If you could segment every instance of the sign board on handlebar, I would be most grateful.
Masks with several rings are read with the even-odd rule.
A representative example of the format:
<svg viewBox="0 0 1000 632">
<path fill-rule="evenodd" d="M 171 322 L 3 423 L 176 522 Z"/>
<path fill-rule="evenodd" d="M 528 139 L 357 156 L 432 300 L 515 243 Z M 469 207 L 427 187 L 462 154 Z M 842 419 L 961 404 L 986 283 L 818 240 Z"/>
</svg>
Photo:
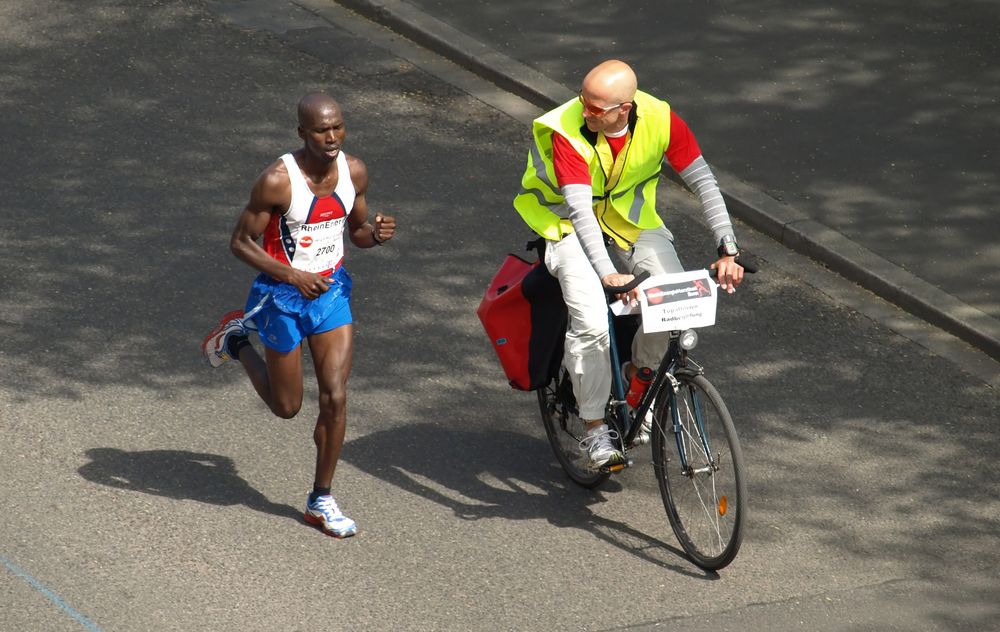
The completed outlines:
<svg viewBox="0 0 1000 632">
<path fill-rule="evenodd" d="M 613 304 L 612 309 L 617 316 L 641 311 L 644 330 L 648 333 L 653 332 L 669 331 L 711 326 L 715 323 L 718 291 L 716 282 L 710 277 L 708 270 L 703 269 L 677 273 L 654 275 L 639 285 L 640 295 L 640 306 L 625 306 L 619 300 Z"/>
</svg>

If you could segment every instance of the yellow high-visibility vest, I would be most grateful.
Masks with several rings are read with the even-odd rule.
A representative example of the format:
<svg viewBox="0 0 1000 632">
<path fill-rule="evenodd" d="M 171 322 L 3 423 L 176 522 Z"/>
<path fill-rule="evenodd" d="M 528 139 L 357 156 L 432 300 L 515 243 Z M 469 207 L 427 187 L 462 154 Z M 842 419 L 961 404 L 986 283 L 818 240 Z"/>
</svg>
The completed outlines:
<svg viewBox="0 0 1000 632">
<path fill-rule="evenodd" d="M 664 224 L 655 209 L 656 188 L 670 136 L 670 108 L 667 103 L 638 90 L 634 98 L 636 123 L 615 161 L 603 133 L 599 133 L 595 145 L 586 138 L 582 103 L 576 98 L 541 116 L 533 122 L 534 143 L 529 152 L 526 170 L 522 178 L 522 190 L 514 200 L 514 207 L 533 230 L 546 239 L 557 241 L 573 230 L 568 217 L 568 210 L 558 187 L 553 164 L 552 133 L 557 132 L 564 136 L 588 164 L 592 184 L 594 211 L 602 230 L 623 248 L 630 248 L 641 230 L 656 228 Z"/>
</svg>

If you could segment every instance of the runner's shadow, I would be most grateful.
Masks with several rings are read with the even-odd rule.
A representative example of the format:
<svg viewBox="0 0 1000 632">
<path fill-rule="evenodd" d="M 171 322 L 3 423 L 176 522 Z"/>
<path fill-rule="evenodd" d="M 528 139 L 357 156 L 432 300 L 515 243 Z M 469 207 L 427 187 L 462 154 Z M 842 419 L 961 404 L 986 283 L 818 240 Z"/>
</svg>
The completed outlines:
<svg viewBox="0 0 1000 632">
<path fill-rule="evenodd" d="M 115 488 L 141 492 L 176 499 L 188 499 L 222 506 L 243 505 L 264 513 L 300 520 L 301 512 L 290 506 L 271 502 L 239 476 L 232 459 L 219 455 L 175 450 L 125 451 L 113 448 L 91 448 L 84 453 L 92 461 L 78 468 L 78 473 L 86 480 Z"/>
<path fill-rule="evenodd" d="M 426 424 L 413 424 L 370 434 L 345 444 L 342 459 L 370 474 L 405 490 L 449 508 L 462 520 L 497 518 L 512 520 L 546 520 L 556 527 L 581 529 L 602 540 L 642 559 L 685 575 L 714 580 L 718 574 L 693 571 L 679 549 L 623 523 L 596 514 L 588 505 L 605 502 L 604 494 L 621 491 L 621 484 L 613 478 L 596 490 L 586 490 L 572 483 L 556 463 L 548 443 L 532 437 L 506 431 L 468 432 Z"/>
</svg>

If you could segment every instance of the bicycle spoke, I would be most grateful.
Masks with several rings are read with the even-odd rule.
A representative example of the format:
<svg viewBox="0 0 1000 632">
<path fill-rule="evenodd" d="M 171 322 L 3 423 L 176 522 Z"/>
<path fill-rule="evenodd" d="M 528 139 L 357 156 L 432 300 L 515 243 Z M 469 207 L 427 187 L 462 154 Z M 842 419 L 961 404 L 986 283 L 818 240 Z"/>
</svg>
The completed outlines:
<svg viewBox="0 0 1000 632">
<path fill-rule="evenodd" d="M 725 545 L 719 518 L 718 505 L 719 505 L 716 478 L 712 473 L 701 473 L 692 471 L 688 474 L 691 477 L 695 493 L 708 524 L 713 525 L 717 543 L 716 550 L 720 551 L 724 549 Z M 712 462 L 704 448 L 705 443 L 697 425 L 697 413 L 692 401 L 696 394 L 692 391 L 689 396 L 680 400 L 680 405 L 682 418 L 681 427 L 687 439 L 685 443 L 689 451 L 686 455 L 688 464 L 703 463 L 710 468 L 718 464 Z M 704 485 L 699 482 L 699 477 L 707 475 L 711 485 L 711 492 L 710 499 L 706 499 L 703 493 Z"/>
</svg>

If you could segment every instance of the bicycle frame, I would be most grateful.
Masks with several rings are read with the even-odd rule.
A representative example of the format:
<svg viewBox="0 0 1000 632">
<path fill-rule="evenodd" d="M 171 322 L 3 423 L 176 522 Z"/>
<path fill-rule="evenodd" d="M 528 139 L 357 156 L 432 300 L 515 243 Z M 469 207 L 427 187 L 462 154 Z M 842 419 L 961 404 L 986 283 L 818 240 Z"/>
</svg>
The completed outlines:
<svg viewBox="0 0 1000 632">
<path fill-rule="evenodd" d="M 612 387 L 614 396 L 610 403 L 616 414 L 608 416 L 613 423 L 619 424 L 618 431 L 623 438 L 623 446 L 630 445 L 638 433 L 640 425 L 636 420 L 643 419 L 666 382 L 670 382 L 669 396 L 670 400 L 671 419 L 681 465 L 684 472 L 689 472 L 690 466 L 686 459 L 685 438 L 681 430 L 679 406 L 676 405 L 676 383 L 674 373 L 681 370 L 697 374 L 702 373 L 701 367 L 693 368 L 686 365 L 686 353 L 680 349 L 678 342 L 680 331 L 671 331 L 667 349 L 662 358 L 653 380 L 643 395 L 637 408 L 630 414 L 625 398 L 625 386 L 620 371 L 612 370 L 613 382 Z M 612 367 L 620 367 L 620 357 L 614 325 L 614 315 L 609 308 L 609 344 Z M 702 418 L 701 405 L 694 393 L 695 419 L 699 429 L 703 447 L 713 465 L 714 461 Z M 620 426 L 620 422 L 628 419 L 628 429 L 626 433 Z M 659 427 L 654 424 L 654 431 Z"/>
</svg>

